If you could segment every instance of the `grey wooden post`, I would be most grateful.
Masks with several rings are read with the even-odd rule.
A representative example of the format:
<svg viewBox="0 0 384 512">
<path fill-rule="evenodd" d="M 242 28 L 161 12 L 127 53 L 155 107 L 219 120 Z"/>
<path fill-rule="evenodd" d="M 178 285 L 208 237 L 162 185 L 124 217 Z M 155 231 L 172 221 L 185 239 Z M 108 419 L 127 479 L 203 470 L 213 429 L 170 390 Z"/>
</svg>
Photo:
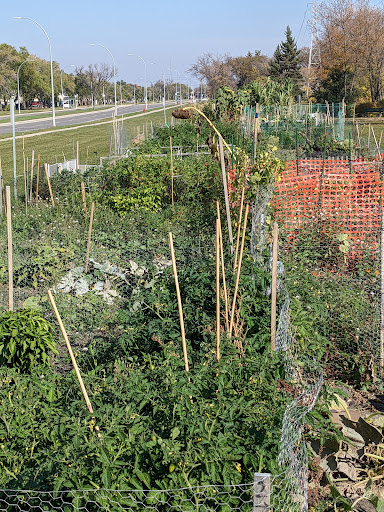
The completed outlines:
<svg viewBox="0 0 384 512">
<path fill-rule="evenodd" d="M 254 473 L 253 499 L 253 512 L 270 512 L 270 473 Z"/>
</svg>

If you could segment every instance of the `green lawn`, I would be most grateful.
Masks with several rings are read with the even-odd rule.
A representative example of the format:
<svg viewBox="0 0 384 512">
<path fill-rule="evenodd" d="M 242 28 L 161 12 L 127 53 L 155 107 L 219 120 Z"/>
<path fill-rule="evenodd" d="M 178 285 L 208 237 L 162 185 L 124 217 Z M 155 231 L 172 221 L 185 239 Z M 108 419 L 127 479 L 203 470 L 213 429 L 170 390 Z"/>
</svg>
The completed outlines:
<svg viewBox="0 0 384 512">
<path fill-rule="evenodd" d="M 68 130 L 59 128 L 53 133 L 42 133 L 38 135 L 24 138 L 24 155 L 30 163 L 33 149 L 35 153 L 35 163 L 37 159 L 37 155 L 40 154 L 40 163 L 51 163 L 64 161 L 64 155 L 67 160 L 73 157 L 73 147 L 76 153 L 76 143 L 79 142 L 80 164 L 91 164 L 99 162 L 100 157 L 109 155 L 111 136 L 113 140 L 113 124 L 104 122 L 98 125 L 81 127 Z M 128 143 L 133 136 L 137 136 L 137 129 L 151 133 L 151 122 L 157 126 L 164 123 L 164 114 L 162 110 L 153 113 L 149 112 L 139 117 L 128 117 L 124 119 L 123 126 L 124 137 L 128 137 Z M 4 183 L 10 186 L 13 182 L 12 140 L 0 140 L 0 154 Z M 16 139 L 17 175 L 23 175 L 23 140 L 22 137 Z M 167 109 L 168 124 L 170 121 L 171 109 Z"/>
</svg>

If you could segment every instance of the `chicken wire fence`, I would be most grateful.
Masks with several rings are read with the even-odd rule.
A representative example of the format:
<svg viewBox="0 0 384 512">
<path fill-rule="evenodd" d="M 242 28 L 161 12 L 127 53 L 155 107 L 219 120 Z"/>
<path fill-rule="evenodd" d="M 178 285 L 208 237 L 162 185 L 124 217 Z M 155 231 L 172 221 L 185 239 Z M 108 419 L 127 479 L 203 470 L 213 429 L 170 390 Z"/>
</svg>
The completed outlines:
<svg viewBox="0 0 384 512">
<path fill-rule="evenodd" d="M 228 485 L 203 485 L 196 487 L 188 487 L 179 489 L 157 490 L 114 490 L 106 489 L 51 491 L 25 490 L 0 490 L 0 510 L 12 512 L 21 511 L 29 511 L 42 512 L 48 511 L 69 512 L 87 512 L 106 511 L 111 512 L 149 510 L 159 512 L 186 512 L 190 511 L 215 512 L 241 511 L 246 512 L 288 512 L 301 510 L 297 502 L 292 501 L 292 488 L 290 480 L 285 473 L 274 476 L 268 474 L 256 473 L 253 482 L 248 484 Z"/>
<path fill-rule="evenodd" d="M 303 436 L 306 416 L 314 407 L 323 383 L 323 374 L 320 365 L 309 357 L 303 357 L 298 344 L 290 317 L 290 300 L 289 293 L 285 285 L 285 274 L 283 261 L 278 261 L 278 273 L 279 277 L 277 287 L 278 294 L 279 314 L 276 336 L 276 351 L 284 353 L 284 358 L 286 379 L 290 392 L 294 398 L 287 407 L 284 415 L 280 443 L 280 449 L 278 461 L 282 468 L 287 467 L 286 478 L 291 482 L 292 488 L 289 498 L 293 510 L 308 511 L 308 457 L 306 445 Z M 269 244 L 269 235 L 271 220 L 268 214 L 268 207 L 273 199 L 275 188 L 275 184 L 272 180 L 268 186 L 259 189 L 252 211 L 251 251 L 257 265 L 267 265 L 270 270 L 272 266 L 272 248 Z M 270 257 L 266 263 L 264 255 L 269 248 Z"/>
</svg>

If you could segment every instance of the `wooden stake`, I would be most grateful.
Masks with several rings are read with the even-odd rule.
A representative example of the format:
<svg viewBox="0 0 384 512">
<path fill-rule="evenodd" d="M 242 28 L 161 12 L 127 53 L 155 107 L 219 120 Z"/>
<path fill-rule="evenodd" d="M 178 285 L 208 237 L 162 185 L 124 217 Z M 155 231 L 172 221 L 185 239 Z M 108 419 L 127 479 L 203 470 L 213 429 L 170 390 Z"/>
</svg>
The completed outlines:
<svg viewBox="0 0 384 512">
<path fill-rule="evenodd" d="M 7 211 L 6 207 L 5 190 L 3 178 L 1 176 L 0 190 L 1 188 L 2 194 L 2 200 L 4 207 L 4 213 L 6 216 Z"/>
<path fill-rule="evenodd" d="M 239 213 L 238 226 L 237 236 L 235 253 L 234 264 L 233 270 L 235 271 L 237 264 L 238 253 L 240 237 L 243 207 L 244 197 L 245 192 L 245 188 L 244 185 L 242 189 L 241 200 L 240 209 Z"/>
<path fill-rule="evenodd" d="M 0 218 L 2 218 L 3 214 L 3 187 L 2 172 L 1 157 L 0 160 Z M 5 203 L 4 206 L 5 208 Z"/>
<path fill-rule="evenodd" d="M 216 220 L 216 357 L 218 362 L 220 359 L 220 241 L 219 217 Z"/>
<path fill-rule="evenodd" d="M 277 296 L 277 269 L 278 247 L 278 224 L 275 222 L 273 226 L 273 238 L 272 261 L 272 273 L 271 296 L 271 350 L 274 352 L 276 349 L 276 318 Z"/>
<path fill-rule="evenodd" d="M 11 207 L 11 195 L 10 186 L 6 186 L 6 201 L 7 209 L 6 207 L 7 219 L 7 227 L 8 249 L 8 265 L 9 287 L 9 311 L 13 311 L 14 307 L 13 286 L 13 257 L 12 234 L 12 230 Z"/>
<path fill-rule="evenodd" d="M 225 314 L 226 328 L 227 334 L 229 331 L 229 306 L 228 302 L 229 300 L 227 290 L 226 281 L 225 264 L 224 260 L 223 243 L 222 230 L 221 226 L 220 209 L 219 201 L 217 201 L 217 216 L 219 223 L 220 246 L 221 262 L 222 275 L 224 292 L 225 304 Z"/>
<path fill-rule="evenodd" d="M 27 181 L 26 166 L 26 162 L 24 150 L 24 136 L 23 139 L 23 167 L 24 181 L 25 199 L 25 210 L 27 214 L 27 204 L 28 200 L 27 193 Z"/>
<path fill-rule="evenodd" d="M 381 253 L 380 270 L 380 285 L 381 289 L 380 306 L 380 343 L 379 362 L 381 377 L 384 377 L 384 209 L 381 216 L 381 240 L 380 249 Z"/>
<path fill-rule="evenodd" d="M 79 168 L 79 141 L 77 141 L 76 144 L 76 170 L 80 169 Z"/>
<path fill-rule="evenodd" d="M 39 176 L 40 158 L 40 154 L 38 154 L 37 168 L 36 173 L 36 182 L 37 180 L 36 187 L 36 203 L 38 200 L 39 182 Z"/>
<path fill-rule="evenodd" d="M 31 165 L 31 175 L 30 188 L 29 201 L 31 204 L 32 200 L 32 196 L 33 182 L 34 162 L 34 150 L 32 150 Z"/>
<path fill-rule="evenodd" d="M 175 256 L 173 242 L 173 238 L 172 233 L 169 233 L 169 241 L 172 261 L 173 271 L 175 282 L 179 314 L 182 343 L 183 353 L 184 357 L 185 371 L 189 373 L 189 367 L 187 351 L 183 313 L 181 298 L 179 285 L 177 271 Z"/>
<path fill-rule="evenodd" d="M 254 128 L 254 132 L 253 136 L 254 142 L 253 161 L 253 164 L 255 164 L 256 156 L 257 141 L 258 131 L 258 119 L 259 109 L 259 105 L 260 104 L 256 103 L 255 111 Z"/>
<path fill-rule="evenodd" d="M 378 144 L 377 141 L 372 124 L 371 127 L 372 133 L 376 147 L 378 154 L 379 157 L 381 157 L 380 149 Z"/>
<path fill-rule="evenodd" d="M 84 214 L 86 214 L 87 210 L 86 202 L 85 187 L 84 182 L 81 182 L 81 189 L 83 205 Z"/>
<path fill-rule="evenodd" d="M 228 231 L 231 250 L 232 255 L 233 253 L 233 240 L 231 220 L 229 203 L 228 190 L 227 180 L 226 173 L 224 157 L 223 142 L 222 136 L 219 139 L 220 163 L 221 162 L 222 177 L 224 190 L 227 218 Z"/>
<path fill-rule="evenodd" d="M 52 206 L 55 206 L 52 190 L 50 180 L 48 169 L 48 165 L 46 163 L 44 164 L 45 172 L 46 176 L 49 190 L 50 194 L 50 195 Z"/>
<path fill-rule="evenodd" d="M 93 416 L 94 412 L 90 400 L 78 367 L 67 333 L 64 326 L 53 296 L 51 290 L 48 290 L 48 295 L 54 312 L 58 322 L 70 356 L 80 387 L 88 409 Z M 95 430 L 97 433 L 98 437 L 101 437 L 99 427 L 95 424 Z"/>
<path fill-rule="evenodd" d="M 84 273 L 87 273 L 89 260 L 90 247 L 92 230 L 93 219 L 94 211 L 94 202 L 92 202 L 91 206 L 90 219 L 88 237 L 86 254 L 84 268 Z"/>
<path fill-rule="evenodd" d="M 172 136 L 170 133 L 170 150 L 171 168 L 171 194 L 172 206 L 172 210 L 174 207 L 174 178 L 173 159 L 173 155 L 172 140 Z"/>
<path fill-rule="evenodd" d="M 233 298 L 231 315 L 230 322 L 229 336 L 231 338 L 234 325 L 234 318 L 236 303 L 238 288 L 241 269 L 243 252 L 244 248 L 245 238 L 246 232 L 247 220 L 249 212 L 249 204 L 247 204 L 245 212 L 243 228 L 243 232 L 241 245 L 239 257 L 239 261 L 237 271 L 234 295 Z"/>
</svg>

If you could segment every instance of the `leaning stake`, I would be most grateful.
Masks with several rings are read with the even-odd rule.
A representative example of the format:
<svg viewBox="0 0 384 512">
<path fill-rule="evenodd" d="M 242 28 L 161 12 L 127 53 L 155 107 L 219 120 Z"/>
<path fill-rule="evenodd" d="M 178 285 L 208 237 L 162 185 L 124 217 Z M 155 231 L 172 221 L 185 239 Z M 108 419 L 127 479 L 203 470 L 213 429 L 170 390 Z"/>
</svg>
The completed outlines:
<svg viewBox="0 0 384 512">
<path fill-rule="evenodd" d="M 48 295 L 53 309 L 58 322 L 70 356 L 77 378 L 87 406 L 90 413 L 93 415 L 94 413 L 91 403 L 82 378 L 74 355 L 64 326 L 62 320 L 55 303 L 51 290 L 48 290 Z M 101 437 L 99 427 L 95 424 L 95 430 L 97 433 L 98 437 Z"/>
<path fill-rule="evenodd" d="M 228 231 L 231 250 L 231 253 L 233 253 L 233 238 L 231 221 L 229 201 L 227 179 L 225 165 L 224 157 L 223 140 L 221 136 L 219 139 L 220 162 L 221 164 L 222 176 L 224 192 L 226 209 L 227 219 Z"/>
<path fill-rule="evenodd" d="M 172 233 L 169 233 L 169 241 L 172 261 L 173 271 L 175 282 L 178 305 L 181 332 L 183 353 L 184 357 L 185 368 L 186 372 L 189 372 L 189 367 L 187 351 L 183 313 L 181 298 L 179 285 L 177 271 L 175 256 L 173 242 L 173 238 Z"/>
<path fill-rule="evenodd" d="M 277 269 L 278 247 L 278 224 L 275 222 L 273 226 L 273 237 L 272 260 L 272 273 L 271 296 L 271 350 L 274 351 L 276 350 L 276 313 L 277 291 Z"/>
<path fill-rule="evenodd" d="M 243 252 L 244 248 L 245 238 L 246 232 L 247 220 L 249 212 L 249 204 L 247 204 L 245 214 L 243 228 L 243 232 L 238 264 L 235 288 L 232 305 L 231 317 L 230 322 L 229 337 L 231 337 L 234 325 L 234 318 L 236 303 L 238 288 L 241 269 Z"/>
<path fill-rule="evenodd" d="M 48 165 L 46 163 L 44 164 L 45 172 L 46 176 L 49 190 L 52 206 L 55 206 L 52 190 L 50 180 L 48 169 Z"/>
<path fill-rule="evenodd" d="M 6 202 L 7 224 L 8 251 L 8 263 L 9 285 L 9 311 L 13 311 L 14 306 L 13 289 L 13 258 L 12 235 L 11 210 L 11 197 L 10 186 L 6 186 Z"/>
<path fill-rule="evenodd" d="M 245 187 L 243 186 L 242 190 L 240 207 L 238 223 L 238 228 L 236 244 L 235 252 L 234 265 L 233 269 L 235 271 L 237 264 L 238 253 L 240 237 L 241 227 L 242 218 L 243 206 L 244 201 Z"/>
<path fill-rule="evenodd" d="M 92 231 L 93 218 L 94 212 L 94 202 L 92 202 L 91 206 L 90 219 L 88 236 L 87 245 L 86 255 L 85 260 L 84 269 L 84 273 L 87 273 L 89 259 L 90 247 Z"/>
<path fill-rule="evenodd" d="M 218 200 L 217 203 L 217 216 L 219 223 L 220 250 L 221 258 L 221 264 L 223 284 L 224 291 L 225 307 L 225 314 L 226 326 L 227 334 L 229 331 L 229 311 L 228 296 L 226 282 L 226 278 L 224 258 L 223 243 L 222 231 L 220 215 L 220 208 Z"/>
</svg>

